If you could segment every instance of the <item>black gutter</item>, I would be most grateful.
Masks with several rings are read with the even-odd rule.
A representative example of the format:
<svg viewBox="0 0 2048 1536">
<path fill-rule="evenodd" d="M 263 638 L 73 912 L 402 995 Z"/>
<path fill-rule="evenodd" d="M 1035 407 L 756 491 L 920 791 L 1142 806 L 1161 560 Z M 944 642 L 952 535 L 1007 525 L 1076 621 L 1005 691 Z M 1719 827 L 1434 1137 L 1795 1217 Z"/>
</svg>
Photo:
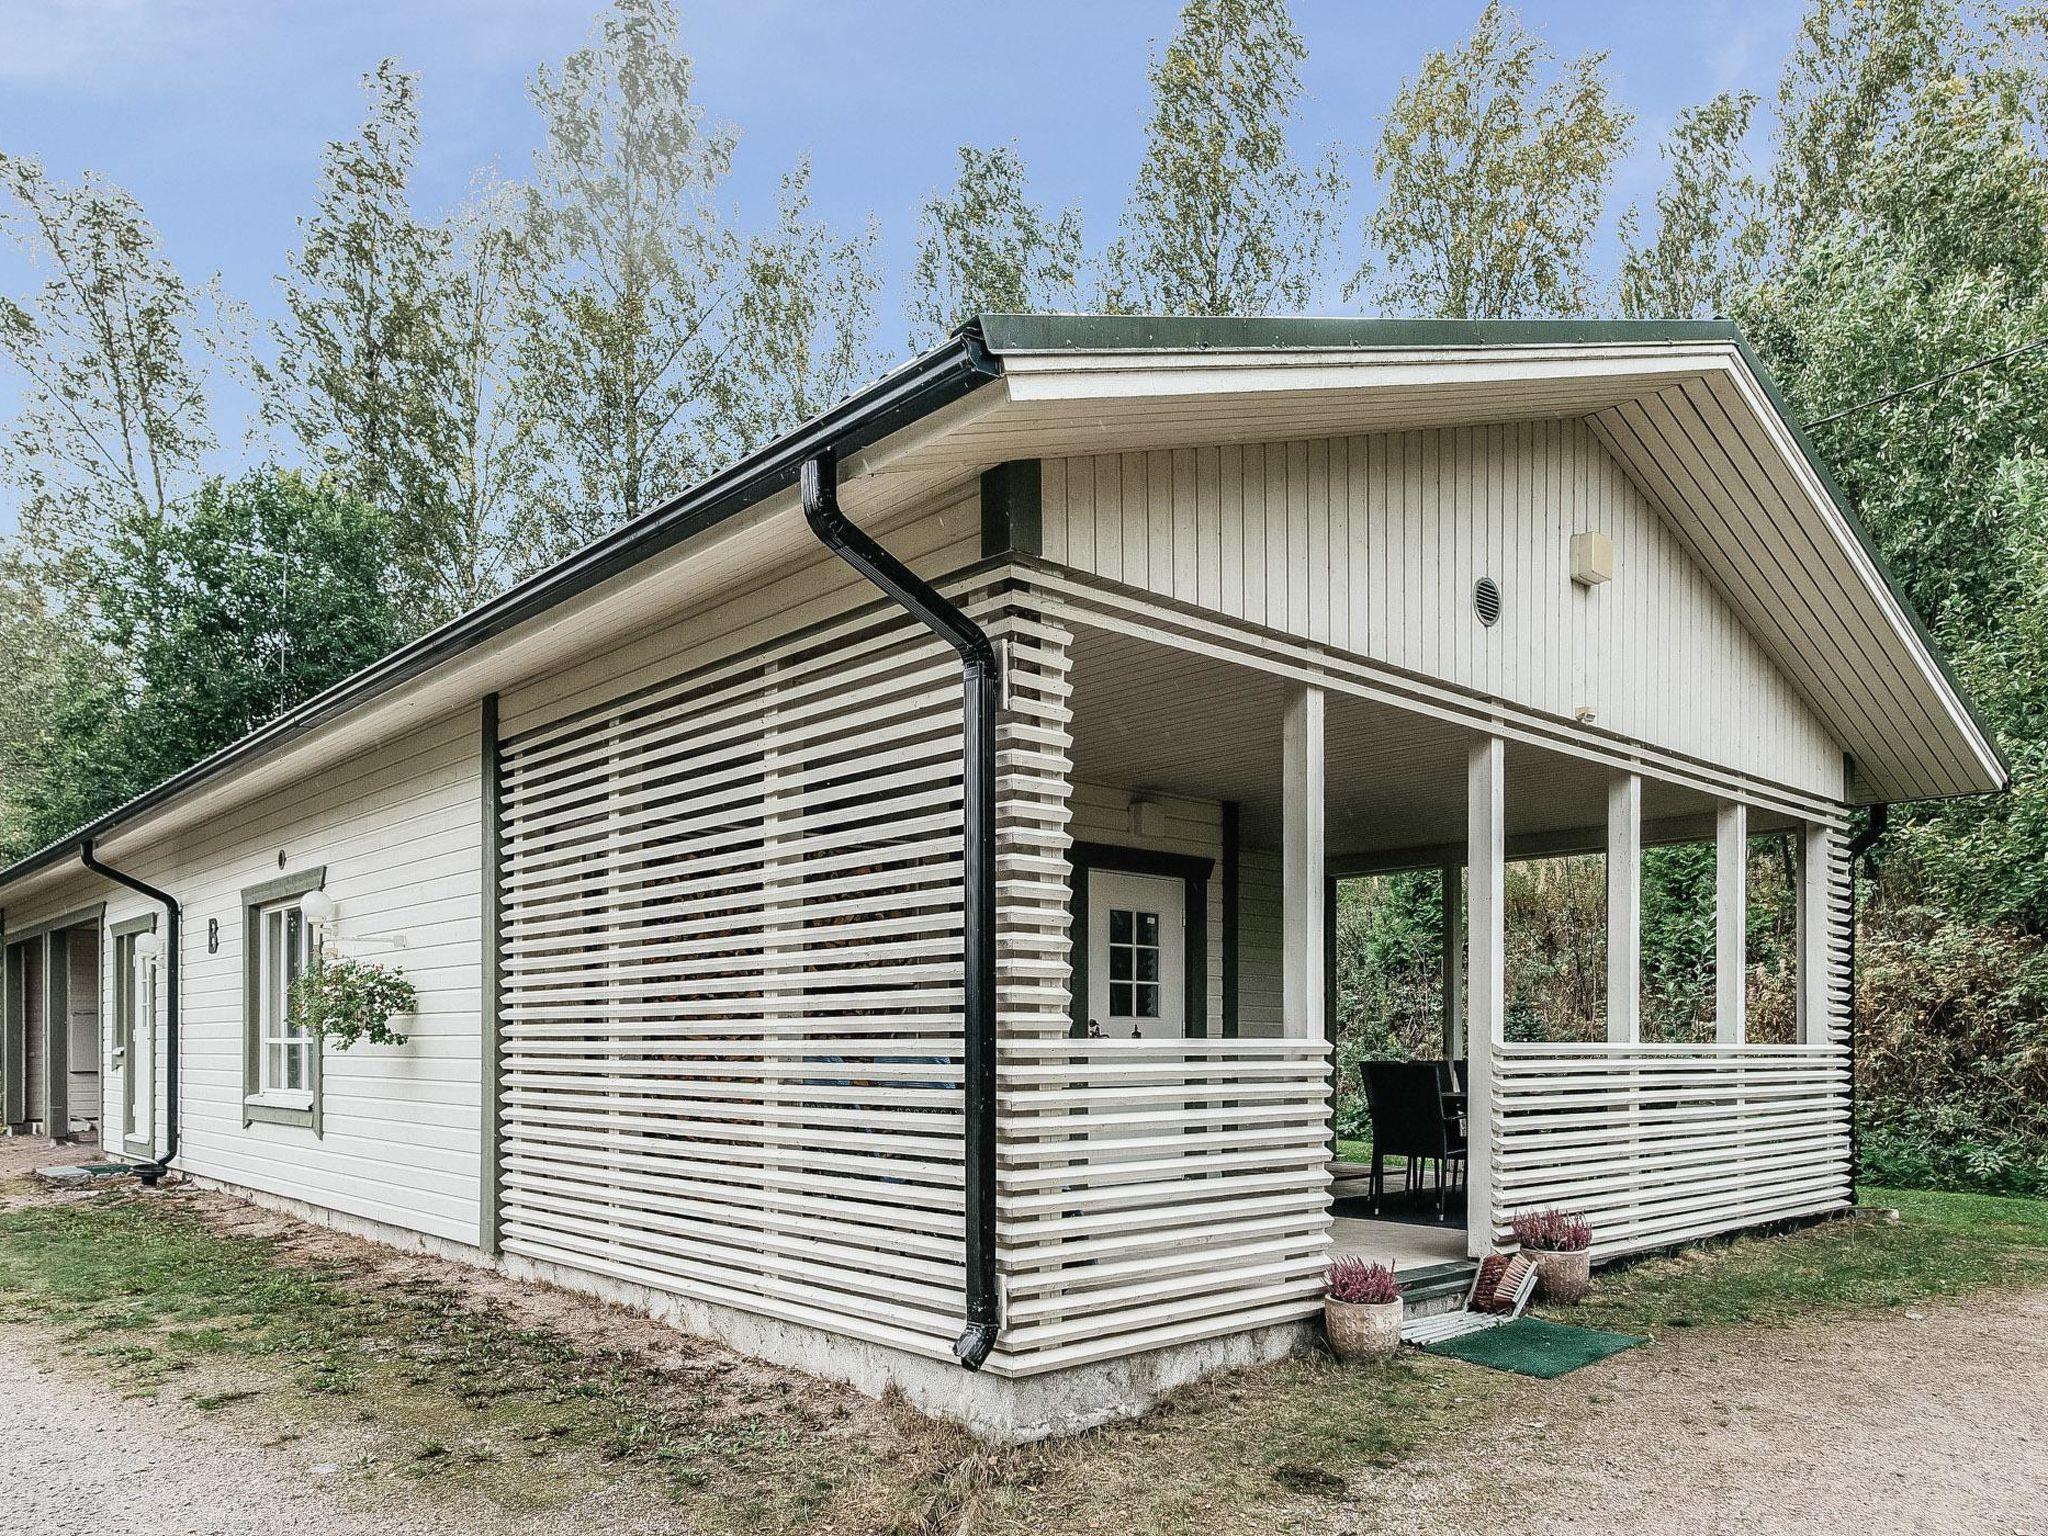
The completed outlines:
<svg viewBox="0 0 2048 1536">
<path fill-rule="evenodd" d="M 1871 807 L 1865 827 L 1851 839 L 1847 847 L 1849 886 L 1848 936 L 1849 1000 L 1848 1064 L 1850 1075 L 1851 1114 L 1849 1156 L 1852 1197 L 1860 1168 L 1860 1133 L 1856 1099 L 1859 1037 L 1857 997 L 1858 868 L 1867 852 L 1882 838 L 1888 828 L 1889 804 L 1879 803 Z"/>
<path fill-rule="evenodd" d="M 85 868 L 162 905 L 165 911 L 164 960 L 166 971 L 165 1012 L 165 1080 L 164 1153 L 136 1170 L 143 1184 L 152 1187 L 165 1175 L 177 1153 L 179 1137 L 181 926 L 182 906 L 171 894 L 101 862 L 95 855 L 93 837 L 82 836 L 78 853 Z M 154 1082 L 143 1090 L 154 1096 Z M 151 1052 L 152 1069 L 157 1057 Z"/>
<path fill-rule="evenodd" d="M 802 464 L 802 504 L 808 524 L 823 544 L 953 648 L 961 658 L 963 695 L 963 876 L 965 1297 L 967 1324 L 953 1351 L 967 1370 L 978 1370 L 994 1347 L 1001 1321 L 996 1279 L 995 1098 L 996 1010 L 995 963 L 995 720 L 998 704 L 997 660 L 993 644 L 982 628 L 844 516 L 837 499 L 837 453 L 828 445 Z"/>
<path fill-rule="evenodd" d="M 873 445 L 1001 375 L 1001 367 L 983 345 L 978 328 L 969 325 L 944 343 L 798 428 L 711 476 L 682 495 L 605 535 L 549 569 L 410 643 L 68 835 L 0 870 L 0 886 L 63 861 L 93 839 L 103 839 L 125 823 L 380 696 L 732 517 L 796 483 L 800 465 L 828 445 L 844 453 Z"/>
</svg>

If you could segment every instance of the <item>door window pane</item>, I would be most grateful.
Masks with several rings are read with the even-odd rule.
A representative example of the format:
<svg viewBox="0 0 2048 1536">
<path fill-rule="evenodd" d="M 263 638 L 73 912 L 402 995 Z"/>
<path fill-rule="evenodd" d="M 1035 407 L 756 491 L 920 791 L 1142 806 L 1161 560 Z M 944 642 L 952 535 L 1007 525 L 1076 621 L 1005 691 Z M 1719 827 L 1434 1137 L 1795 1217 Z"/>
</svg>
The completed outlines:
<svg viewBox="0 0 2048 1536">
<path fill-rule="evenodd" d="M 1109 1011 L 1113 1018 L 1159 1018 L 1160 914 L 1154 911 L 1113 907 L 1109 912 Z"/>
</svg>

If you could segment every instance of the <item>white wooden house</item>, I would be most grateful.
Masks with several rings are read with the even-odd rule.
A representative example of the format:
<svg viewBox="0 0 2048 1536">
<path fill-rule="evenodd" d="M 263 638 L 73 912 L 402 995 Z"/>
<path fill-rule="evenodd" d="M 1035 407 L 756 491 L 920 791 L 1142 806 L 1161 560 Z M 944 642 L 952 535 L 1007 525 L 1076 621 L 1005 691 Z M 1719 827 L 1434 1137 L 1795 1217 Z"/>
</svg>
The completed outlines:
<svg viewBox="0 0 2048 1536">
<path fill-rule="evenodd" d="M 626 1300 L 700 1332 L 1017 1438 L 1135 1410 L 1175 1381 L 1304 1343 L 1331 1248 L 1326 953 L 1331 878 L 1370 869 L 1464 867 L 1463 972 L 1451 979 L 1471 1058 L 1468 1250 L 1489 1250 L 1520 1207 L 1561 1202 L 1590 1213 L 1606 1255 L 1839 1208 L 1851 1201 L 1846 819 L 1852 806 L 1998 790 L 2006 770 L 1741 337 L 1722 323 L 1494 323 L 989 316 L 823 417 L 4 873 L 6 1119 L 17 1128 L 100 1133 L 108 1149 L 331 1222 Z M 1720 1003 L 1713 1040 L 1646 1045 L 1637 1028 L 1638 867 L 1646 842 L 1717 838 L 1724 872 L 1739 871 L 1746 834 L 1791 829 L 1800 847 L 1797 1039 L 1745 1038 L 1741 878 L 1722 879 Z M 1503 1038 L 1503 863 L 1521 855 L 1610 849 L 1607 1039 L 1509 1045 Z M 404 966 L 422 998 L 405 1047 L 339 1051 L 297 1034 L 277 999 L 315 949 Z"/>
</svg>

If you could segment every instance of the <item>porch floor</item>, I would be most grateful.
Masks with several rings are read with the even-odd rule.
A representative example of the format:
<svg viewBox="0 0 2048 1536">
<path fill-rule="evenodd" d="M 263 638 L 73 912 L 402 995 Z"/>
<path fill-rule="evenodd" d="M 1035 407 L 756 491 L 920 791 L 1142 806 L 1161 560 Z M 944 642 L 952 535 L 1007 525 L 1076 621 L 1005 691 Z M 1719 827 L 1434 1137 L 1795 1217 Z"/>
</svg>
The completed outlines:
<svg viewBox="0 0 2048 1536">
<path fill-rule="evenodd" d="M 1332 1234 L 1332 1256 L 1352 1255 L 1389 1265 L 1397 1274 L 1466 1259 L 1466 1234 L 1461 1227 L 1439 1227 L 1368 1219 L 1335 1217 Z"/>
<path fill-rule="evenodd" d="M 1461 1189 L 1449 1198 L 1449 1218 L 1440 1224 L 1341 1216 L 1333 1217 L 1332 1257 L 1348 1255 L 1388 1264 L 1397 1274 L 1467 1260 L 1466 1236 L 1462 1213 L 1464 1196 Z M 1332 1199 L 1361 1199 L 1370 1195 L 1369 1165 L 1333 1158 L 1330 1164 Z M 1401 1164 L 1394 1162 L 1389 1175 L 1389 1189 L 1397 1187 Z"/>
</svg>

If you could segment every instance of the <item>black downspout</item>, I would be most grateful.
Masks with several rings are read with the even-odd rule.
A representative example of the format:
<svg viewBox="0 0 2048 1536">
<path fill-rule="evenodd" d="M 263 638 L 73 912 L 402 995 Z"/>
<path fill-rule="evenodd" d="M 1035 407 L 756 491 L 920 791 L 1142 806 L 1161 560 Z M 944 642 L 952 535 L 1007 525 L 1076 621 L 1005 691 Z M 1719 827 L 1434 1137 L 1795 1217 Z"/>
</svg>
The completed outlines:
<svg viewBox="0 0 2048 1536">
<path fill-rule="evenodd" d="M 93 839 L 86 837 L 80 844 L 81 861 L 87 869 L 161 904 L 165 912 L 164 952 L 166 969 L 165 1010 L 165 1083 L 164 1150 L 161 1156 L 135 1170 L 143 1185 L 154 1187 L 168 1171 L 179 1147 L 179 1068 L 181 947 L 181 905 L 172 895 L 97 860 Z"/>
<path fill-rule="evenodd" d="M 1858 869 L 1864 855 L 1881 839 L 1888 827 L 1889 805 L 1880 803 L 1873 806 L 1864 829 L 1851 839 L 1847 848 L 1849 884 L 1848 947 L 1850 1017 L 1848 1034 L 1851 1107 L 1850 1142 L 1850 1163 L 1852 1194 L 1860 1172 L 1860 1140 L 1859 1117 L 1856 1103 L 1859 1031 L 1857 1013 L 1857 936 L 1859 916 Z"/>
<path fill-rule="evenodd" d="M 997 658 L 992 642 L 978 625 L 855 525 L 843 513 L 838 503 L 836 454 L 829 446 L 801 466 L 801 494 L 806 520 L 819 541 L 951 646 L 961 658 L 963 691 L 963 881 L 965 1281 L 966 1327 L 953 1349 L 965 1368 L 977 1371 L 994 1348 L 1000 1324 L 996 1277 L 995 1103 L 996 1007 L 995 966 L 995 720 L 998 704 Z"/>
</svg>

